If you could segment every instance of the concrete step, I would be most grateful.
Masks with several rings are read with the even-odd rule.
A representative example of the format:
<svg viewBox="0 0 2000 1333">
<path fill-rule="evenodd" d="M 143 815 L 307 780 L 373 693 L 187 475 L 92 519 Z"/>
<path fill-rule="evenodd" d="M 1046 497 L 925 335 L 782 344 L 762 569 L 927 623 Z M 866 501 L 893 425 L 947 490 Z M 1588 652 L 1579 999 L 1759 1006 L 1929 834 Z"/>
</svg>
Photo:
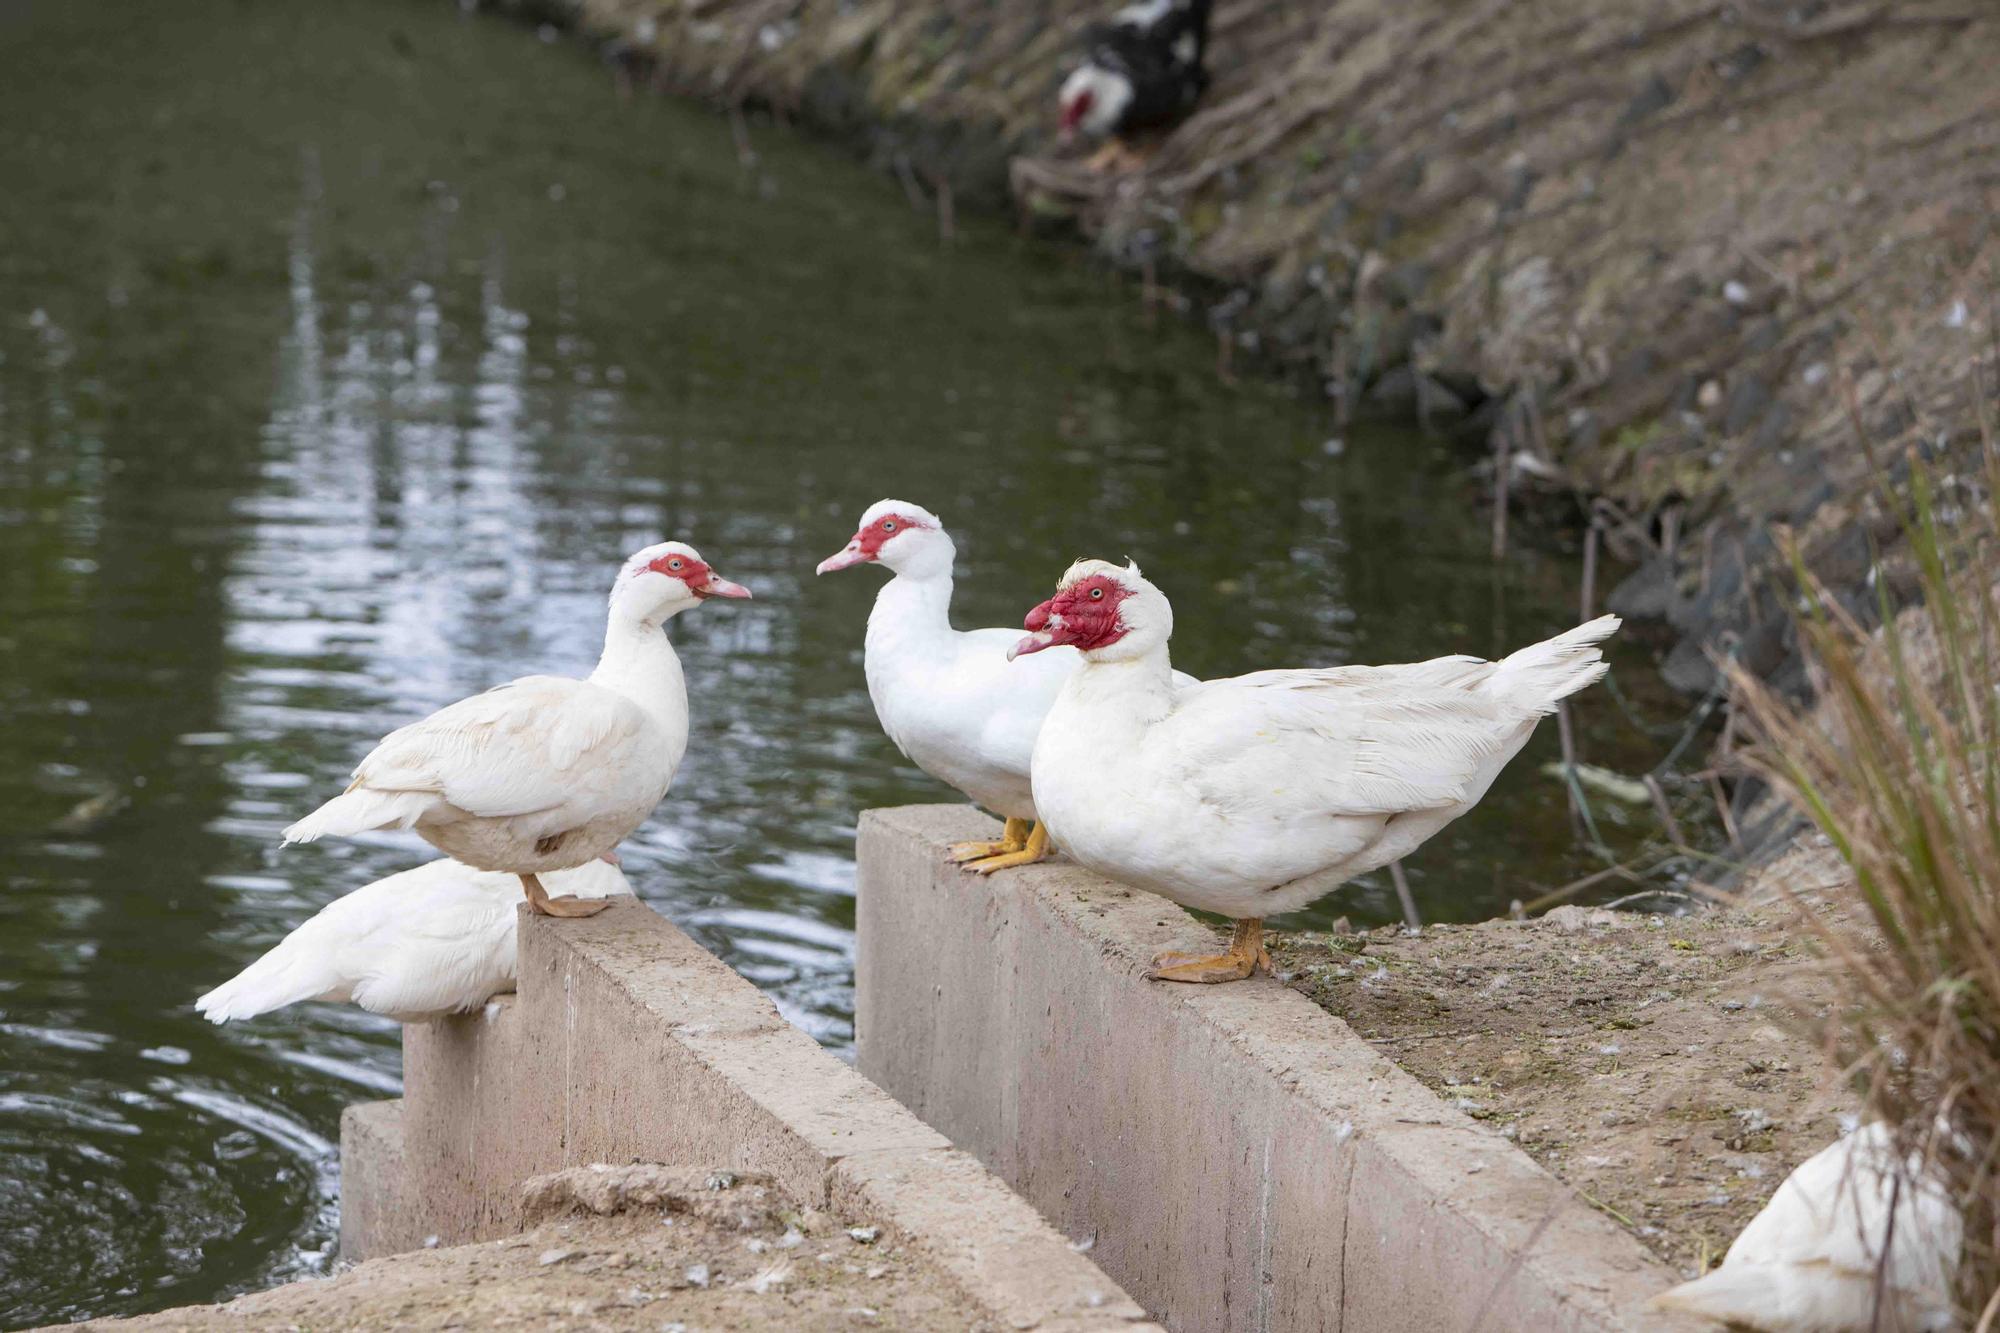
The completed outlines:
<svg viewBox="0 0 2000 1333">
<path fill-rule="evenodd" d="M 1452 1108 L 1311 1001 L 1266 976 L 1216 987 L 1146 981 L 1141 970 L 1161 949 L 1212 949 L 1215 937 L 1176 905 L 1058 861 L 979 878 L 947 862 L 947 843 L 992 836 L 993 822 L 963 805 L 867 811 L 859 828 L 857 1037 L 861 1070 L 1005 1179 L 1067 1234 L 1096 1236 L 1091 1256 L 1167 1326 L 1178 1330 L 1363 1329 L 1373 1333 L 1486 1333 L 1691 1328 L 1642 1306 L 1679 1277 L 1514 1146 Z"/>
</svg>

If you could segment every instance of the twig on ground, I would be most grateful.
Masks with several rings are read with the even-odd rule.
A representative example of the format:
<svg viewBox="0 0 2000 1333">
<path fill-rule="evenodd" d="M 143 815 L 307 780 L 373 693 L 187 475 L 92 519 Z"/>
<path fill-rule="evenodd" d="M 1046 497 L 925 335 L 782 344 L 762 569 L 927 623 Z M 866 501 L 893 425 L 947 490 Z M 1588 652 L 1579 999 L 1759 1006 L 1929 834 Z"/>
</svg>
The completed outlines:
<svg viewBox="0 0 2000 1333">
<path fill-rule="evenodd" d="M 1585 534 L 1579 613 L 1579 622 L 1586 622 L 1592 619 L 1595 600 L 1595 586 L 1598 558 L 1598 550 L 1601 538 L 1599 521 L 1594 514 Z"/>
<path fill-rule="evenodd" d="M 1625 907 L 1632 903 L 1653 898 L 1664 898 L 1677 899 L 1697 904 L 1706 904 L 1712 900 L 1703 895 L 1680 890 L 1661 888 L 1650 888 L 1627 895 L 1603 904 L 1606 909 L 1615 910 Z"/>
<path fill-rule="evenodd" d="M 1592 812 L 1577 775 L 1579 759 L 1567 701 L 1563 701 L 1557 708 L 1558 731 L 1561 743 L 1563 769 L 1574 829 L 1578 837 L 1587 839 L 1595 847 L 1601 848 L 1604 844 Z"/>
<path fill-rule="evenodd" d="M 1661 783 L 1653 773 L 1647 773 L 1642 779 L 1671 844 L 1677 847 L 1685 844 L 1685 839 L 1670 806 Z"/>
<path fill-rule="evenodd" d="M 1622 863 L 1604 868 L 1527 902 L 1524 906 L 1524 911 L 1531 915 L 1537 912 L 1559 904 L 1585 890 L 1614 877 L 1622 878 L 1635 882 L 1640 879 L 1628 864 Z"/>
<path fill-rule="evenodd" d="M 1706 776 L 1708 785 L 1729 841 L 1733 845 L 1740 841 L 1740 833 L 1718 774 L 1711 769 Z"/>
<path fill-rule="evenodd" d="M 1422 924 L 1413 896 L 1400 860 L 1390 863 L 1389 870 L 1399 901 L 1406 925 L 1412 932 L 1421 930 Z"/>
<path fill-rule="evenodd" d="M 1681 735 L 1669 752 L 1651 771 L 1655 773 L 1665 772 L 1674 766 L 1700 729 L 1724 698 L 1727 690 L 1726 682 L 1719 677 L 1708 696 L 1695 707 Z"/>
<path fill-rule="evenodd" d="M 1588 1204 L 1630 1228 L 1637 1229 L 1637 1224 L 1630 1217 L 1586 1191 L 1579 1188 L 1577 1192 Z"/>
</svg>

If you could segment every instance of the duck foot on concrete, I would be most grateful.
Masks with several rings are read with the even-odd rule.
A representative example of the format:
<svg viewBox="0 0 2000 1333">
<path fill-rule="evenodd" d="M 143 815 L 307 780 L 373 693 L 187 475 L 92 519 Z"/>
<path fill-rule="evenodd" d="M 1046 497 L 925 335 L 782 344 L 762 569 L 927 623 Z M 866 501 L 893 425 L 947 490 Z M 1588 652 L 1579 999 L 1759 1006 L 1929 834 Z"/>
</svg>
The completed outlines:
<svg viewBox="0 0 2000 1333">
<path fill-rule="evenodd" d="M 1031 820 L 1011 818 L 1006 819 L 1001 839 L 968 841 L 951 844 L 948 849 L 948 859 L 959 864 L 1003 854 L 1018 852 L 1027 845 Z"/>
<path fill-rule="evenodd" d="M 571 895 L 550 897 L 535 874 L 520 874 L 520 878 L 530 909 L 536 914 L 560 918 L 580 918 L 594 915 L 610 906 L 609 899 L 581 899 Z"/>
<path fill-rule="evenodd" d="M 1000 870 L 1031 864 L 1045 859 L 1051 852 L 1050 841 L 1044 826 L 1036 821 L 1021 848 L 966 863 L 963 868 L 977 874 L 989 875 Z"/>
<path fill-rule="evenodd" d="M 1169 951 L 1156 956 L 1145 975 L 1150 979 L 1195 984 L 1214 984 L 1245 979 L 1251 976 L 1260 968 L 1268 974 L 1272 969 L 1269 953 L 1261 946 L 1262 920 L 1253 918 L 1236 920 L 1230 948 L 1221 954 L 1206 956 Z"/>
</svg>

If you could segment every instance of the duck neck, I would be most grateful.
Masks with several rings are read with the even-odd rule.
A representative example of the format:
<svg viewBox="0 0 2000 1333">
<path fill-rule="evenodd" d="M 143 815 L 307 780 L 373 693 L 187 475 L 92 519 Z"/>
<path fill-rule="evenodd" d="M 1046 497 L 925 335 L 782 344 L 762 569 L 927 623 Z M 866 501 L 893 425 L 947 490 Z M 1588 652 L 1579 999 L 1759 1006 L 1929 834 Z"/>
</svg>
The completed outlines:
<svg viewBox="0 0 2000 1333">
<path fill-rule="evenodd" d="M 660 620 L 642 620 L 613 615 L 608 622 L 603 652 L 589 681 L 629 698 L 659 725 L 668 741 L 673 765 L 677 766 L 686 748 L 688 711 L 684 672 Z"/>
<path fill-rule="evenodd" d="M 948 618 L 953 587 L 952 573 L 948 570 L 919 576 L 899 574 L 881 588 L 870 614 L 865 638 L 866 666 L 871 685 L 896 663 L 928 662 L 934 665 L 937 652 L 948 644 L 954 633 Z"/>
<path fill-rule="evenodd" d="M 1141 721 L 1149 721 L 1164 716 L 1170 707 L 1173 693 L 1173 675 L 1167 646 L 1163 643 L 1139 657 L 1103 661 L 1085 657 L 1082 666 L 1071 679 L 1070 688 L 1078 699 L 1098 709 L 1117 709 Z"/>
</svg>

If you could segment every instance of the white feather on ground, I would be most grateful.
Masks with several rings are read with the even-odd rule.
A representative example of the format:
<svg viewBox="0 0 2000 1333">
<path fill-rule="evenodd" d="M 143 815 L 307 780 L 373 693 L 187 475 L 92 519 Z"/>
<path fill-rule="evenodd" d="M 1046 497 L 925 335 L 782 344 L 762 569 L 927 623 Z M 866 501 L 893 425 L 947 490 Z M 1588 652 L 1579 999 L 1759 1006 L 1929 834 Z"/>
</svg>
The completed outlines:
<svg viewBox="0 0 2000 1333">
<path fill-rule="evenodd" d="M 347 1002 L 403 1022 L 417 1022 L 478 1007 L 495 994 L 513 990 L 515 978 L 517 908 L 524 902 L 520 880 L 512 874 L 478 871 L 446 857 L 378 880 L 333 901 L 236 976 L 195 1001 L 197 1010 L 216 1024 L 249 1018 L 304 1000 Z M 545 875 L 549 893 L 591 899 L 631 894 L 631 886 L 618 866 L 600 860 Z"/>
<path fill-rule="evenodd" d="M 1739 1235 L 1716 1270 L 1655 1297 L 1656 1307 L 1695 1314 L 1722 1324 L 1770 1333 L 1838 1333 L 1874 1329 L 1937 1333 L 1957 1327 L 1951 1293 L 1961 1255 L 1964 1222 L 1952 1200 L 1915 1155 L 1899 1159 L 1890 1127 L 1878 1122 L 1863 1127 L 1798 1166 Z M 1877 1272 L 1883 1279 L 1878 1324 Z"/>
</svg>

